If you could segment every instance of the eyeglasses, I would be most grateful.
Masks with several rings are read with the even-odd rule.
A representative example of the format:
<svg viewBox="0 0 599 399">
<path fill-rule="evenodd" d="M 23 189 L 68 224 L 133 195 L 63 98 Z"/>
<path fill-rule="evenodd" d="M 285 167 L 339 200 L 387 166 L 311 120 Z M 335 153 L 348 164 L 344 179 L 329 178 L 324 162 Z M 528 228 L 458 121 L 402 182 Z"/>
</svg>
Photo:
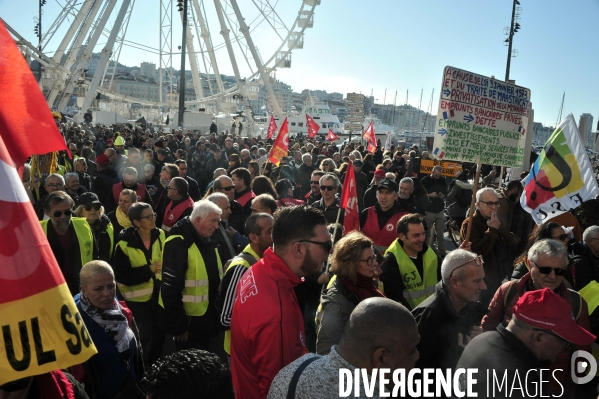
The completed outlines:
<svg viewBox="0 0 599 399">
<path fill-rule="evenodd" d="M 335 189 L 335 187 L 333 186 L 322 186 L 321 184 L 320 189 L 320 190 L 325 191 L 331 191 Z"/>
<path fill-rule="evenodd" d="M 569 236 L 566 234 L 560 234 L 560 235 L 553 237 L 553 236 L 550 238 L 562 241 L 569 240 Z"/>
<path fill-rule="evenodd" d="M 55 183 L 57 184 L 48 184 L 45 186 L 53 188 L 64 187 L 64 184 L 60 183 Z"/>
<path fill-rule="evenodd" d="M 483 266 L 484 264 L 484 262 L 481 255 L 478 255 L 476 258 L 472 259 L 467 262 L 460 265 L 454 268 L 452 272 L 450 274 L 449 278 L 451 278 L 454 272 L 458 269 L 464 266 L 470 264 L 468 263 L 474 262 L 479 266 Z"/>
<path fill-rule="evenodd" d="M 330 240 L 326 242 L 313 241 L 305 239 L 304 240 L 300 240 L 297 242 L 306 242 L 314 244 L 319 245 L 326 249 L 327 253 L 330 252 L 333 246 L 333 242 Z"/>
<path fill-rule="evenodd" d="M 133 185 L 138 181 L 134 180 L 125 180 L 124 178 L 123 183 L 130 185 Z"/>
<path fill-rule="evenodd" d="M 310 185 L 318 185 L 319 183 L 319 181 L 310 181 Z"/>
<path fill-rule="evenodd" d="M 177 190 L 174 188 L 170 188 L 172 187 L 168 186 L 165 188 L 168 192 L 168 190 Z"/>
<path fill-rule="evenodd" d="M 74 213 L 73 212 L 72 210 L 67 210 L 63 211 L 55 211 L 53 212 L 53 216 L 56 218 L 60 217 L 64 214 L 66 216 L 70 216 Z"/>
<path fill-rule="evenodd" d="M 549 335 L 551 335 L 557 338 L 565 343 L 565 350 L 569 350 L 573 345 L 572 343 L 568 341 L 556 334 L 551 331 L 543 329 L 536 328 L 532 328 L 532 330 L 539 331 L 541 331 Z"/>
<path fill-rule="evenodd" d="M 146 219 L 150 220 L 155 219 L 157 215 L 156 213 L 151 213 L 153 214 L 150 214 L 146 216 L 142 216 L 141 219 Z"/>
<path fill-rule="evenodd" d="M 84 209 L 87 211 L 91 211 L 92 209 L 96 210 L 100 210 L 100 209 L 102 206 L 103 205 L 99 203 L 95 203 L 93 204 L 84 206 Z"/>
<path fill-rule="evenodd" d="M 219 188 L 219 189 L 227 191 L 229 191 L 233 189 L 234 189 L 235 186 L 226 186 L 228 187 L 223 187 Z"/>
<path fill-rule="evenodd" d="M 361 259 L 358 261 L 365 262 L 366 262 L 368 266 L 372 267 L 373 266 L 376 264 L 376 256 L 373 255 L 365 259 Z"/>
<path fill-rule="evenodd" d="M 500 203 L 498 202 L 492 202 L 482 201 L 478 201 L 482 203 L 483 203 L 492 208 L 495 207 L 499 208 L 500 207 Z"/>
<path fill-rule="evenodd" d="M 547 275 L 548 275 L 553 271 L 554 271 L 556 276 L 560 277 L 565 275 L 567 271 L 567 269 L 561 268 L 554 268 L 547 266 L 540 266 L 534 262 L 530 261 L 536 266 L 540 273 Z"/>
</svg>

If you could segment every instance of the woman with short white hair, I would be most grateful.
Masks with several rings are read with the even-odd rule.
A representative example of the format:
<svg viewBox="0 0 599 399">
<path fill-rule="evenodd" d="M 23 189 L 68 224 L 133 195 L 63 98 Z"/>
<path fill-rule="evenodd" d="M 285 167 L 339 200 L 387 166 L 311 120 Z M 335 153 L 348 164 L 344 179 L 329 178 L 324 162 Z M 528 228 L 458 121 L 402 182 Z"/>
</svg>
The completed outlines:
<svg viewBox="0 0 599 399">
<path fill-rule="evenodd" d="M 94 260 L 84 265 L 80 272 L 80 292 L 74 298 L 75 302 L 89 335 L 98 352 L 82 365 L 85 371 L 86 391 L 90 397 L 105 399 L 118 397 L 129 398 L 144 398 L 137 386 L 137 375 L 143 375 L 143 364 L 138 355 L 137 342 L 133 330 L 135 329 L 131 311 L 125 305 L 116 299 L 116 284 L 113 271 L 110 265 L 103 261 Z"/>
</svg>

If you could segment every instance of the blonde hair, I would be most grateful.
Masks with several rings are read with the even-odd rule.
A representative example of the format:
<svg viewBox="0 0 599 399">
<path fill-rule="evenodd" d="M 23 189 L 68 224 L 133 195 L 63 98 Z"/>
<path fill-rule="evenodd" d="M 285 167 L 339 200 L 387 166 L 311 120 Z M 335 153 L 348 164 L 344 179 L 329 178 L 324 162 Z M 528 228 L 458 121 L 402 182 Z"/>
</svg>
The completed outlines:
<svg viewBox="0 0 599 399">
<path fill-rule="evenodd" d="M 79 275 L 80 279 L 80 287 L 85 287 L 95 276 L 103 274 L 111 274 L 114 280 L 114 273 L 112 268 L 107 262 L 99 260 L 94 260 L 85 264 L 82 268 Z"/>
<path fill-rule="evenodd" d="M 330 270 L 340 278 L 348 281 L 352 283 L 357 283 L 357 268 L 363 250 L 372 247 L 372 241 L 362 233 L 357 231 L 354 231 L 349 233 L 335 244 L 332 256 Z"/>
<path fill-rule="evenodd" d="M 119 197 L 123 194 L 129 195 L 132 203 L 136 203 L 137 201 L 137 194 L 134 190 L 128 189 L 123 189 L 119 195 Z"/>
</svg>

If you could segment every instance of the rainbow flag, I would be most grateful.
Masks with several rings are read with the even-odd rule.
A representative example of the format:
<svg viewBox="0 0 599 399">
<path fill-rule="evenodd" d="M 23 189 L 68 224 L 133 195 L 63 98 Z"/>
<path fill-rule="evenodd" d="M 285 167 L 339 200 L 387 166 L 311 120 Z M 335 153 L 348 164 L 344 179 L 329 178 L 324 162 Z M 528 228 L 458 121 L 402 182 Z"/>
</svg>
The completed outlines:
<svg viewBox="0 0 599 399">
<path fill-rule="evenodd" d="M 599 193 L 599 189 L 587 154 L 579 133 L 574 117 L 571 113 L 556 129 L 549 138 L 524 183 L 524 191 L 521 197 L 521 204 L 524 209 L 529 212 L 538 225 L 553 217 L 578 207 L 584 201 L 595 198 Z"/>
</svg>

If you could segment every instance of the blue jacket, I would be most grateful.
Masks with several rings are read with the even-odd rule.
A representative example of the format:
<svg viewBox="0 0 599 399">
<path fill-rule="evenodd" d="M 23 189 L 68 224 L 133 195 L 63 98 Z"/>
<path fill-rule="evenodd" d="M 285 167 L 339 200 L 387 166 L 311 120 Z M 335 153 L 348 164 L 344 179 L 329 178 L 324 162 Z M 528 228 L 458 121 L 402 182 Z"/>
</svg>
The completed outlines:
<svg viewBox="0 0 599 399">
<path fill-rule="evenodd" d="M 127 350 L 121 353 L 117 351 L 116 341 L 109 337 L 102 327 L 95 322 L 89 315 L 83 311 L 80 301 L 80 293 L 74 297 L 75 302 L 90 335 L 98 351 L 98 353 L 90 358 L 87 362 L 86 368 L 87 376 L 91 382 L 91 388 L 86 384 L 86 391 L 90 394 L 90 389 L 96 391 L 94 395 L 98 398 L 109 399 L 116 395 L 119 391 L 125 387 L 129 372 L 137 382 L 135 366 L 135 360 L 137 351 L 136 340 L 132 339 Z M 130 371 L 128 369 L 127 362 L 129 363 Z M 88 370 L 92 370 L 91 375 Z"/>
</svg>

